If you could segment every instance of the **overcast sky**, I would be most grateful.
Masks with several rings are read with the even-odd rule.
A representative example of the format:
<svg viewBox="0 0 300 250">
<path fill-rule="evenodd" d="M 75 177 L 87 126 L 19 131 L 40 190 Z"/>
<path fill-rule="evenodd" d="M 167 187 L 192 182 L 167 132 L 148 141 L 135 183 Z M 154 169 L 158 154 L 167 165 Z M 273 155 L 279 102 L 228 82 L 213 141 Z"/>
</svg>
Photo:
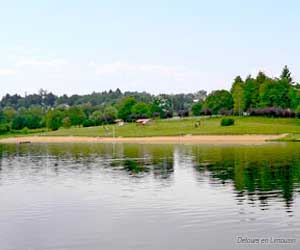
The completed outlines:
<svg viewBox="0 0 300 250">
<path fill-rule="evenodd" d="M 300 80 L 300 1 L 253 0 L 249 1 L 231 0 L 208 1 L 194 0 L 153 0 L 149 1 L 137 0 L 102 0 L 75 0 L 11 1 L 0 0 L 1 5 L 0 10 L 0 97 L 9 92 L 23 94 L 36 92 L 41 88 L 60 94 L 87 93 L 113 89 L 145 91 L 156 93 L 194 92 L 200 89 L 229 89 L 233 79 L 238 74 L 244 77 L 250 74 L 256 74 L 259 69 L 273 76 L 279 75 L 282 67 L 287 64 L 290 68 L 296 80 Z"/>
</svg>

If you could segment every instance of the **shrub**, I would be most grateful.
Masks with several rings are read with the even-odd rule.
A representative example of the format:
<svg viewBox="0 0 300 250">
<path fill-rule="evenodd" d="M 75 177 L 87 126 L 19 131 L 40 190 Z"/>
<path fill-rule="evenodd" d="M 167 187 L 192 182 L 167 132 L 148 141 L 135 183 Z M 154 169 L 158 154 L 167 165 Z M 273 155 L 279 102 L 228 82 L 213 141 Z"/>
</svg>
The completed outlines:
<svg viewBox="0 0 300 250">
<path fill-rule="evenodd" d="M 83 121 L 83 127 L 88 127 L 95 126 L 95 124 L 93 120 L 87 119 Z"/>
<path fill-rule="evenodd" d="M 7 133 L 10 131 L 10 127 L 9 124 L 5 123 L 7 124 L 0 124 L 0 135 Z"/>
<path fill-rule="evenodd" d="M 229 126 L 234 125 L 234 119 L 230 118 L 223 118 L 221 121 L 221 126 Z"/>
<path fill-rule="evenodd" d="M 267 108 L 258 109 L 254 109 L 250 110 L 250 115 L 253 116 L 259 116 L 276 117 L 291 117 L 291 118 L 296 116 L 295 112 L 289 109 L 284 109 L 280 107 L 265 107 Z"/>
<path fill-rule="evenodd" d="M 295 117 L 300 118 L 300 106 L 298 106 L 295 110 Z"/>
<path fill-rule="evenodd" d="M 178 116 L 181 118 L 190 116 L 189 115 L 189 110 L 180 110 L 176 113 L 178 113 Z"/>
<path fill-rule="evenodd" d="M 201 111 L 200 115 L 205 116 L 211 116 L 212 114 L 211 110 L 209 109 L 205 109 Z"/>
<path fill-rule="evenodd" d="M 198 102 L 194 104 L 193 105 L 191 109 L 193 115 L 196 116 L 200 116 L 202 107 L 202 103 Z"/>
<path fill-rule="evenodd" d="M 24 116 L 19 115 L 19 116 L 14 117 L 12 121 L 12 129 L 19 130 L 20 130 L 26 126 L 26 117 Z"/>
<path fill-rule="evenodd" d="M 62 122 L 62 126 L 65 128 L 70 128 L 71 126 L 71 120 L 68 116 L 64 118 L 63 118 Z"/>
<path fill-rule="evenodd" d="M 53 130 L 57 130 L 62 126 L 63 114 L 61 111 L 57 110 L 52 110 L 48 112 L 46 116 L 46 124 L 49 129 Z"/>
</svg>

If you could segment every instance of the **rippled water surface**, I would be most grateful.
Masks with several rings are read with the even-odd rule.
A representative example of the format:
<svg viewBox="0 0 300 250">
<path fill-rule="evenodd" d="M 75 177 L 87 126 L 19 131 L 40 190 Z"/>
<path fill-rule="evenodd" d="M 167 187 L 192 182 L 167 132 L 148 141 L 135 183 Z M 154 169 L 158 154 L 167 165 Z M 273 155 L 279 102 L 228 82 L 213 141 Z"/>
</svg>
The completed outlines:
<svg viewBox="0 0 300 250">
<path fill-rule="evenodd" d="M 11 250 L 76 249 L 80 250 L 117 249 L 127 250 L 140 249 L 178 249 L 182 250 L 197 249 L 300 249 L 300 201 L 299 197 L 300 183 L 300 144 L 270 144 L 262 146 L 216 146 L 92 144 L 37 145 L 0 145 L 0 250 Z M 240 242 L 240 238 L 251 240 L 259 237 L 260 243 Z M 264 238 L 270 240 L 266 243 L 261 243 Z M 281 242 L 272 242 L 279 238 Z"/>
</svg>

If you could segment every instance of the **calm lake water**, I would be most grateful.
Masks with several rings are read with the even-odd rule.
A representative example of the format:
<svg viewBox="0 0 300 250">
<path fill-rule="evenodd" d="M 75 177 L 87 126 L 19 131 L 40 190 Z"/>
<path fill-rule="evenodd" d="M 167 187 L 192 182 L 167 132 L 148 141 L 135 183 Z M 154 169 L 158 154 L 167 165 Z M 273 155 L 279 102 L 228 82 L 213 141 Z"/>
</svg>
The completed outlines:
<svg viewBox="0 0 300 250">
<path fill-rule="evenodd" d="M 162 145 L 85 144 L 0 145 L 0 250 L 13 250 L 76 249 L 80 250 L 143 249 L 172 249 L 176 250 L 205 249 L 300 249 L 300 144 L 269 144 L 262 146 L 220 146 Z"/>
</svg>

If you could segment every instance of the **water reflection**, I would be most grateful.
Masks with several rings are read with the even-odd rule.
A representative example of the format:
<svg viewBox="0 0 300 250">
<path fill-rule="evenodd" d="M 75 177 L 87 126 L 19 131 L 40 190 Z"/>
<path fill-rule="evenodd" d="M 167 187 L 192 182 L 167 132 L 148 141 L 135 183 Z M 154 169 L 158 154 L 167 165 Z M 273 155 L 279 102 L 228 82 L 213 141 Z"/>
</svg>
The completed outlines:
<svg viewBox="0 0 300 250">
<path fill-rule="evenodd" d="M 112 168 L 116 170 L 126 170 L 128 175 L 141 177 L 151 174 L 156 179 L 162 180 L 171 178 L 174 173 L 174 156 L 175 148 L 178 148 L 179 165 L 188 165 L 187 162 L 191 162 L 195 166 L 197 181 L 202 182 L 204 178 L 208 178 L 211 185 L 234 185 L 235 195 L 239 205 L 245 202 L 252 203 L 259 202 L 261 209 L 267 209 L 271 200 L 283 200 L 288 211 L 292 205 L 295 192 L 299 192 L 300 180 L 300 147 L 289 144 L 248 147 L 221 147 L 187 146 L 158 145 L 91 144 L 60 145 L 50 144 L 48 145 L 0 145 L 0 172 L 2 168 L 2 159 L 9 159 L 8 164 L 16 163 L 21 161 L 26 162 L 32 171 L 44 171 L 45 166 L 49 167 L 48 171 L 52 171 L 57 175 L 66 170 L 63 166 L 82 171 L 86 171 L 96 167 Z"/>
<path fill-rule="evenodd" d="M 111 144 L 37 144 L 35 145 L 0 145 L 0 240 L 2 249 L 158 249 L 220 249 L 220 243 L 223 249 L 234 249 L 236 236 L 244 232 L 250 232 L 255 236 L 260 236 L 267 232 L 275 236 L 300 237 L 300 223 L 297 203 L 299 207 L 300 167 L 300 144 L 270 144 L 263 146 L 238 146 L 156 145 Z M 25 236 L 16 238 L 16 234 Z"/>
<path fill-rule="evenodd" d="M 256 147 L 242 147 L 238 148 L 226 147 L 210 150 L 205 149 L 200 154 L 199 151 L 193 153 L 197 159 L 196 170 L 202 175 L 207 172 L 212 184 L 220 183 L 224 185 L 233 184 L 236 191 L 236 198 L 239 204 L 242 204 L 245 200 L 251 204 L 255 204 L 255 202 L 259 202 L 259 206 L 263 209 L 267 209 L 269 205 L 269 200 L 279 200 L 284 202 L 288 212 L 290 212 L 295 193 L 299 192 L 300 180 L 300 150 L 298 146 L 294 144 L 285 144 L 281 145 L 275 145 Z"/>
</svg>

